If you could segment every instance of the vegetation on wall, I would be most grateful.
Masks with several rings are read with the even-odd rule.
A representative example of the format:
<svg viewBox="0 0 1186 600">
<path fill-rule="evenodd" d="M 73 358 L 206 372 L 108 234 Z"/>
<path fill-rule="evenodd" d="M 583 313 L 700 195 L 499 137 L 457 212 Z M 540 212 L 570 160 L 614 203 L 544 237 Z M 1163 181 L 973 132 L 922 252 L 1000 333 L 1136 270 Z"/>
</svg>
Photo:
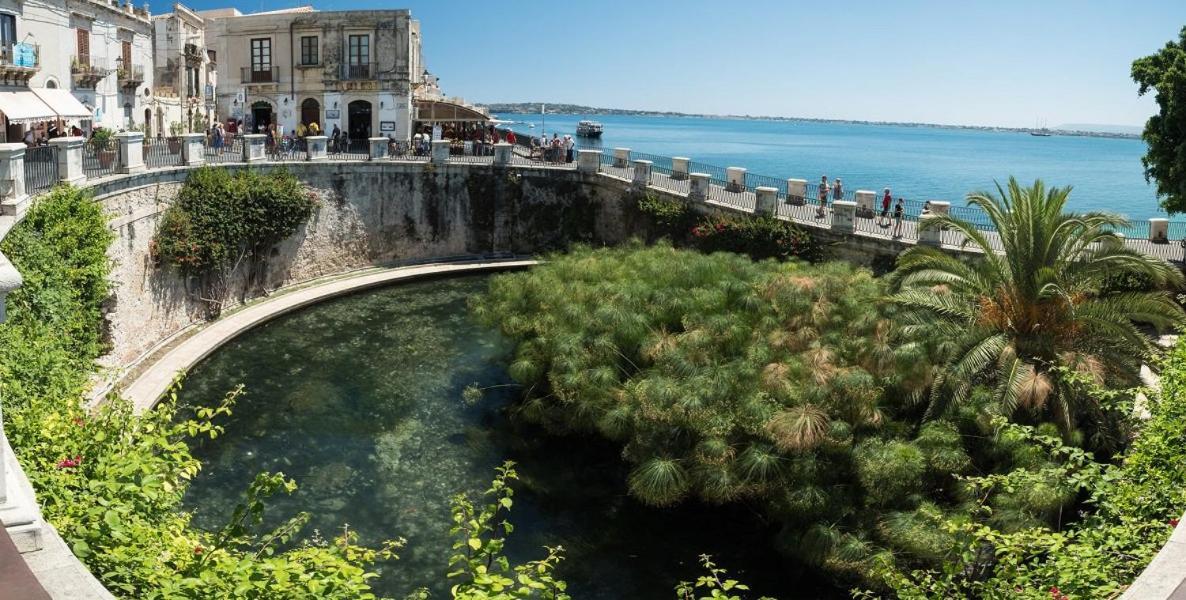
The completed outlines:
<svg viewBox="0 0 1186 600">
<path fill-rule="evenodd" d="M 791 222 L 771 217 L 740 216 L 728 214 L 698 215 L 687 202 L 651 194 L 638 197 L 637 208 L 651 220 L 652 230 L 660 237 L 666 237 L 679 247 L 693 247 L 705 252 L 735 252 L 745 254 L 755 259 L 774 258 L 780 259 L 797 258 L 813 261 L 820 259 L 821 250 L 818 244 L 806 230 Z"/>
<path fill-rule="evenodd" d="M 263 174 L 250 170 L 231 171 L 222 168 L 206 167 L 193 171 L 187 178 L 175 203 L 164 212 L 151 248 L 154 261 L 179 269 L 185 275 L 199 277 L 203 282 L 203 296 L 218 310 L 229 291 L 230 280 L 240 268 L 254 259 L 260 259 L 268 249 L 294 233 L 310 218 L 316 205 L 316 198 L 304 189 L 296 178 L 282 169 Z"/>
<path fill-rule="evenodd" d="M 39 201 L 5 239 L 1 248 L 26 280 L 23 286 L 8 297 L 8 321 L 0 327 L 0 369 L 6 433 L 34 486 L 45 517 L 55 526 L 71 548 L 115 595 L 132 598 L 369 598 L 367 565 L 394 550 L 394 544 L 374 550 L 355 545 L 351 533 L 332 539 L 296 537 L 306 517 L 299 514 L 275 531 L 259 531 L 265 497 L 294 488 L 292 482 L 277 474 L 263 474 L 256 480 L 226 527 L 215 533 L 190 528 L 188 515 L 178 509 L 188 481 L 200 467 L 184 441 L 194 435 L 217 435 L 220 430 L 211 420 L 229 412 L 234 394 L 219 408 L 203 410 L 194 420 L 174 423 L 173 402 L 137 417 L 127 402 L 115 397 L 91 413 L 81 403 L 100 348 L 100 304 L 107 295 L 107 247 L 112 237 L 99 206 L 80 190 L 61 186 Z"/>
</svg>

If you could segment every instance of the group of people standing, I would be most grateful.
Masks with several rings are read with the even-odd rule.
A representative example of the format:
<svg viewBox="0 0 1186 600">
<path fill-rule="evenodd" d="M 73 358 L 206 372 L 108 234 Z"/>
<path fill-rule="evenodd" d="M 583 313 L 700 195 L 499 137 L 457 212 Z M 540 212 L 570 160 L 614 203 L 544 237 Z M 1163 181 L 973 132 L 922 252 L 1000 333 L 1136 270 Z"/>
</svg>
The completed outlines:
<svg viewBox="0 0 1186 600">
<path fill-rule="evenodd" d="M 892 214 L 892 223 L 893 227 L 892 236 L 896 238 L 901 236 L 902 222 L 905 216 L 904 199 L 900 197 L 894 202 L 890 188 L 886 187 L 881 200 L 881 210 L 876 224 L 885 229 L 891 226 L 891 205 L 893 205 Z M 835 178 L 829 187 L 827 175 L 822 175 L 818 188 L 818 198 L 819 204 L 816 213 L 816 218 L 825 218 L 828 199 L 830 194 L 834 202 L 844 199 L 844 191 L 842 182 L 840 178 Z"/>
<path fill-rule="evenodd" d="M 575 141 L 571 135 L 566 135 L 562 138 L 555 132 L 550 140 L 545 136 L 538 139 L 532 138 L 532 152 L 534 156 L 537 152 L 540 160 L 555 163 L 572 163 L 574 158 Z"/>
</svg>

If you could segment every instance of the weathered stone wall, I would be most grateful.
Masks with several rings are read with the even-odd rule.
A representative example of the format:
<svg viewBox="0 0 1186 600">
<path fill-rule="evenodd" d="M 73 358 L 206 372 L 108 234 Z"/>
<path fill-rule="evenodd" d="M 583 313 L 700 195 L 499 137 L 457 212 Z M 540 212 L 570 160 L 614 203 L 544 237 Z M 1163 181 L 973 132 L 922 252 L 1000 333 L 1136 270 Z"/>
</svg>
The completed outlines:
<svg viewBox="0 0 1186 600">
<path fill-rule="evenodd" d="M 374 265 L 453 257 L 540 253 L 563 248 L 571 243 L 616 244 L 639 232 L 635 203 L 626 195 L 626 186 L 607 185 L 604 179 L 565 170 L 523 169 L 508 170 L 482 166 L 373 163 L 308 163 L 287 166 L 320 200 L 314 215 L 296 234 L 273 249 L 259 264 L 240 269 L 232 284 L 226 308 L 284 286 Z M 113 263 L 114 294 L 107 309 L 111 350 L 103 362 L 112 367 L 127 366 L 159 342 L 209 315 L 199 282 L 182 278 L 173 270 L 152 265 L 149 246 L 162 212 L 177 198 L 186 168 L 123 180 L 120 188 L 96 186 L 96 196 L 111 216 L 110 224 L 118 237 L 109 250 Z"/>
</svg>

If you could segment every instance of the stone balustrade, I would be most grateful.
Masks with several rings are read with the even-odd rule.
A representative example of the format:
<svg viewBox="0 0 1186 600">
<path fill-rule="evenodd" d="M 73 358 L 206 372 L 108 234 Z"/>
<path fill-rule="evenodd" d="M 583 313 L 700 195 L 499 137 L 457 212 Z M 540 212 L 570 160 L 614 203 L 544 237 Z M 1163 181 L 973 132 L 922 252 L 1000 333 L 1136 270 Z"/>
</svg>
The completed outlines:
<svg viewBox="0 0 1186 600">
<path fill-rule="evenodd" d="M 450 152 L 451 144 L 450 140 L 433 140 L 431 143 L 431 162 L 436 165 L 444 165 L 448 160 Z"/>
<path fill-rule="evenodd" d="M 711 183 L 711 175 L 703 173 L 690 173 L 689 200 L 702 202 L 708 200 Z"/>
<path fill-rule="evenodd" d="M 242 149 L 243 154 L 242 159 L 244 163 L 249 163 L 262 161 L 266 159 L 266 135 L 262 134 L 246 134 L 242 136 L 243 140 Z"/>
<path fill-rule="evenodd" d="M 852 233 L 855 228 L 856 212 L 858 207 L 858 203 L 851 201 L 839 200 L 832 203 L 832 211 L 831 228 L 833 232 L 848 233 Z"/>
<path fill-rule="evenodd" d="M 728 167 L 726 170 L 726 191 L 737 193 L 744 191 L 745 187 L 745 182 L 747 169 L 740 167 Z"/>
<path fill-rule="evenodd" d="M 598 150 L 592 150 L 578 149 L 577 166 L 578 171 L 585 173 L 597 173 L 600 171 L 602 156 L 602 151 Z"/>
<path fill-rule="evenodd" d="M 121 174 L 131 174 L 138 173 L 146 169 L 143 150 L 144 138 L 143 132 L 135 131 L 125 131 L 114 134 L 118 145 L 118 153 L 117 172 Z"/>
<path fill-rule="evenodd" d="M 755 205 L 755 214 L 759 216 L 775 216 L 777 213 L 777 199 L 778 189 L 773 187 L 757 187 L 755 191 L 756 198 Z"/>
<path fill-rule="evenodd" d="M 497 166 L 506 166 L 510 164 L 513 156 L 513 146 L 508 143 L 496 143 L 494 145 L 493 164 Z"/>
<path fill-rule="evenodd" d="M 86 177 L 83 167 L 82 158 L 82 151 L 86 140 L 82 137 L 60 137 L 49 140 L 50 146 L 57 148 L 58 178 L 60 182 L 72 185 L 78 185 L 85 181 Z"/>
<path fill-rule="evenodd" d="M 803 179 L 788 178 L 786 183 L 787 187 L 787 200 L 788 204 L 803 206 L 806 202 L 806 189 L 807 181 Z"/>
<path fill-rule="evenodd" d="M 644 189 L 650 184 L 653 162 L 648 160 L 637 159 L 633 161 L 633 174 L 632 183 L 635 188 L 640 189 Z"/>
<path fill-rule="evenodd" d="M 204 150 L 204 144 L 205 136 L 201 133 L 184 133 L 180 135 L 181 141 L 181 160 L 183 165 L 188 166 L 199 166 L 205 163 Z"/>
<path fill-rule="evenodd" d="M 631 150 L 628 148 L 613 148 L 613 166 L 616 168 L 627 168 L 629 163 Z"/>
<path fill-rule="evenodd" d="M 690 159 L 686 157 L 671 157 L 672 170 L 671 177 L 674 180 L 680 181 L 687 180 L 689 176 Z"/>
</svg>

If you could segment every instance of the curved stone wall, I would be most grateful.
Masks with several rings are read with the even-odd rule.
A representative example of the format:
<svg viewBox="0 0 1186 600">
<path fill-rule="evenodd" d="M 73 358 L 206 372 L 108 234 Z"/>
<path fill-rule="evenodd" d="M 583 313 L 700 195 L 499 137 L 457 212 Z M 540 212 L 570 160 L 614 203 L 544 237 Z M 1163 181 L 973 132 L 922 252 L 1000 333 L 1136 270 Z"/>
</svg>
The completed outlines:
<svg viewBox="0 0 1186 600">
<path fill-rule="evenodd" d="M 233 307 L 253 297 L 302 282 L 370 266 L 459 257 L 527 255 L 562 248 L 573 241 L 613 245 L 638 232 L 634 204 L 620 191 L 574 171 L 493 169 L 489 167 L 457 165 L 431 167 L 420 164 L 318 162 L 287 166 L 318 199 L 319 205 L 311 219 L 293 236 L 276 247 L 253 269 L 240 269 L 225 307 Z M 96 199 L 109 211 L 116 240 L 109 252 L 114 264 L 112 279 L 116 284 L 107 311 L 111 348 L 102 365 L 117 369 L 133 363 L 165 339 L 210 316 L 209 304 L 199 297 L 197 282 L 184 280 L 176 272 L 153 265 L 148 248 L 161 214 L 175 199 L 188 169 L 180 168 L 128 177 L 96 189 Z"/>
</svg>

